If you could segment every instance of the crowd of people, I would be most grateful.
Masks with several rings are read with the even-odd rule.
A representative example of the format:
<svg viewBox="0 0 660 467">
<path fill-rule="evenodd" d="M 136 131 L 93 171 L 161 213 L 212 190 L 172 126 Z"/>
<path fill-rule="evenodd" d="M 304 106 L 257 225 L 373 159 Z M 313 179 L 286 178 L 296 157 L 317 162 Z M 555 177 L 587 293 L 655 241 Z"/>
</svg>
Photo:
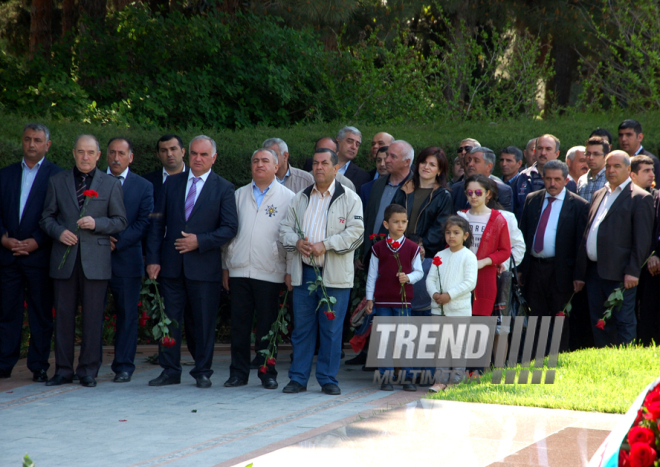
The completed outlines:
<svg viewBox="0 0 660 467">
<path fill-rule="evenodd" d="M 618 126 L 618 150 L 612 150 L 612 135 L 602 128 L 585 137 L 585 145 L 570 148 L 561 162 L 559 138 L 546 134 L 530 139 L 524 150 L 508 145 L 497 154 L 473 138 L 462 139 L 452 161 L 441 147 L 426 147 L 417 154 L 409 143 L 382 131 L 372 138 L 370 154 L 374 167 L 360 168 L 355 161 L 363 140 L 360 130 L 349 126 L 318 140 L 302 168 L 291 167 L 286 141 L 270 137 L 250 156 L 252 182 L 237 189 L 212 169 L 218 155 L 215 140 L 203 134 L 190 140 L 187 149 L 179 135 L 166 134 L 154 144 L 162 168 L 141 177 L 130 170 L 134 150 L 129 139 L 117 136 L 106 143 L 107 171 L 98 168 L 102 147 L 94 135 L 80 135 L 73 144 L 74 168 L 65 171 L 46 158 L 51 142 L 48 128 L 38 123 L 27 124 L 22 135 L 23 160 L 0 170 L 0 378 L 9 378 L 19 358 L 25 302 L 29 318 L 30 336 L 27 363 L 35 381 L 54 387 L 78 379 L 83 386 L 94 387 L 101 362 L 103 313 L 110 293 L 118 316 L 112 369 L 117 383 L 129 382 L 135 369 L 140 289 L 143 275 L 158 282 L 167 317 L 179 323 L 159 347 L 160 374 L 149 386 L 180 384 L 182 334 L 195 363 L 190 373 L 199 388 L 210 388 L 217 313 L 223 288 L 229 292 L 231 303 L 231 365 L 226 387 L 246 386 L 253 368 L 265 389 L 277 389 L 276 359 L 264 357 L 265 337 L 277 318 L 279 295 L 285 287 L 291 292 L 293 313 L 292 360 L 285 394 L 306 391 L 316 353 L 315 376 L 325 394 L 341 394 L 338 377 L 350 298 L 357 269 L 367 271 L 365 312 L 371 316 L 499 316 L 503 271 L 516 271 L 532 315 L 555 317 L 571 301 L 574 312 L 564 320 L 561 349 L 625 344 L 638 340 L 647 345 L 660 337 L 657 304 L 660 292 L 660 259 L 657 253 L 659 196 L 654 186 L 660 171 L 658 159 L 642 147 L 643 133 L 640 123 L 626 119 Z M 606 322 L 602 320 L 609 293 L 623 285 L 622 306 Z M 75 365 L 76 315 L 81 312 L 80 354 Z M 47 374 L 53 333 L 56 368 L 50 379 Z M 416 390 L 414 378 L 404 368 L 403 390 Z M 345 364 L 365 364 L 364 351 Z M 256 326 L 255 358 L 251 358 L 253 322 Z M 497 163 L 503 178 L 492 175 Z"/>
</svg>

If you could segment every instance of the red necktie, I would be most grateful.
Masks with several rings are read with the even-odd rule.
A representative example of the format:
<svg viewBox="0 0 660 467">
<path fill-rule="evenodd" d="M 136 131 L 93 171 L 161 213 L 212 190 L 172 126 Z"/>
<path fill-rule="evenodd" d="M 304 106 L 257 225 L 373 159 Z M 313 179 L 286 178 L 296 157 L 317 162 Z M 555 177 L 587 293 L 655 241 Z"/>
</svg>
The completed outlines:
<svg viewBox="0 0 660 467">
<path fill-rule="evenodd" d="M 539 254 L 544 248 L 544 237 L 547 225 L 551 211 L 552 202 L 557 199 L 553 197 L 548 197 L 548 203 L 542 214 L 537 228 L 536 235 L 534 242 L 534 251 Z"/>
</svg>

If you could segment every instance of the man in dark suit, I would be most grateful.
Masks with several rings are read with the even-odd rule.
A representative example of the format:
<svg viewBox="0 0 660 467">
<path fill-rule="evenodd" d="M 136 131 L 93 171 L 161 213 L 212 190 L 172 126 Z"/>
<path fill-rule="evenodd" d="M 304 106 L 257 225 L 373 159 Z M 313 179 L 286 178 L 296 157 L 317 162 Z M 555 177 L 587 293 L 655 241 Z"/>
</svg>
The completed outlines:
<svg viewBox="0 0 660 467">
<path fill-rule="evenodd" d="M 368 182 L 372 179 L 367 172 L 356 165 L 354 162 L 361 144 L 362 136 L 359 130 L 354 127 L 347 126 L 341 129 L 337 135 L 338 149 L 337 153 L 339 160 L 339 168 L 338 172 L 348 178 L 352 182 L 355 187 L 355 192 L 360 194 L 360 189 L 363 184 Z"/>
<path fill-rule="evenodd" d="M 477 146 L 471 149 L 470 153 L 465 156 L 466 177 L 478 173 L 490 178 L 496 183 L 498 190 L 498 199 L 503 208 L 508 211 L 512 211 L 512 189 L 498 178 L 492 175 L 492 172 L 496 159 L 494 152 L 489 148 Z M 464 180 L 462 180 L 452 185 L 452 199 L 455 212 L 471 208 L 465 195 Z"/>
<path fill-rule="evenodd" d="M 586 283 L 595 343 L 597 347 L 630 343 L 636 336 L 635 299 L 642 265 L 650 252 L 654 217 L 652 195 L 630 182 L 630 157 L 624 151 L 613 151 L 606 157 L 606 185 L 595 193 L 590 204 L 587 227 L 577 257 L 576 289 L 580 290 Z M 619 287 L 622 282 L 625 289 L 623 304 L 620 310 L 614 312 L 603 329 L 596 327 L 604 312 L 604 303 L 615 288 Z"/>
<path fill-rule="evenodd" d="M 129 382 L 135 369 L 134 359 L 136 353 L 138 321 L 138 303 L 144 266 L 142 248 L 142 241 L 146 236 L 150 224 L 149 217 L 153 209 L 153 185 L 146 180 L 130 171 L 129 166 L 133 160 L 133 151 L 131 142 L 124 138 L 114 138 L 109 141 L 107 150 L 108 174 L 118 178 L 122 186 L 124 204 L 126 211 L 128 226 L 123 232 L 110 237 L 112 253 L 112 277 L 109 284 L 114 300 L 117 315 L 115 343 L 115 354 L 111 369 L 115 372 L 114 382 Z"/>
<path fill-rule="evenodd" d="M 233 184 L 211 171 L 217 155 L 215 141 L 203 135 L 193 138 L 189 146 L 189 170 L 169 178 L 158 201 L 153 221 L 148 236 L 146 258 L 148 276 L 152 279 L 159 278 L 166 311 L 169 318 L 180 322 L 187 303 L 191 307 L 195 322 L 194 332 L 196 345 L 195 366 L 190 373 L 196 380 L 198 388 L 210 388 L 211 367 L 214 348 L 216 320 L 220 299 L 222 273 L 221 256 L 221 247 L 236 235 L 238 224 Z M 176 344 L 172 347 L 159 346 L 159 363 L 164 369 L 159 377 L 149 382 L 149 386 L 160 386 L 180 383 L 182 369 L 180 362 L 180 327 L 170 327 Z"/>
<path fill-rule="evenodd" d="M 568 166 L 563 162 L 555 160 L 546 163 L 543 168 L 543 175 L 545 189 L 534 192 L 527 196 L 520 224 L 527 248 L 520 270 L 532 316 L 548 316 L 553 317 L 563 309 L 575 291 L 574 283 L 575 259 L 586 224 L 588 205 L 586 201 L 566 189 Z M 566 318 L 562 333 L 560 350 L 567 351 L 569 339 L 569 322 Z"/>
<path fill-rule="evenodd" d="M 0 170 L 0 233 L 2 245 L 0 249 L 0 295 L 1 299 L 0 316 L 0 378 L 8 378 L 20 355 L 21 334 L 24 317 L 24 302 L 26 302 L 29 319 L 30 335 L 27 366 L 33 373 L 33 382 L 46 382 L 53 328 L 52 303 L 52 282 L 49 275 L 50 238 L 39 228 L 49 177 L 63 170 L 44 158 L 51 144 L 48 128 L 41 124 L 31 123 L 24 128 L 22 140 L 23 160 Z"/>
<path fill-rule="evenodd" d="M 120 181 L 96 169 L 96 164 L 101 154 L 98 140 L 92 135 L 81 135 L 76 140 L 73 153 L 76 165 L 72 170 L 64 171 L 50 178 L 40 226 L 53 240 L 50 265 L 50 275 L 54 280 L 55 302 L 55 339 L 56 373 L 46 384 L 52 386 L 70 383 L 73 377 L 73 369 L 75 334 L 75 318 L 79 297 L 82 305 L 82 342 L 76 372 L 83 386 L 94 387 L 101 357 L 101 347 L 104 301 L 108 284 L 112 274 L 110 236 L 125 230 L 127 223 Z M 98 196 L 86 196 L 87 191 L 94 191 Z"/>
<path fill-rule="evenodd" d="M 163 167 L 145 175 L 143 177 L 152 183 L 154 191 L 154 208 L 156 207 L 163 185 L 169 176 L 184 172 L 186 167 L 183 159 L 186 151 L 182 140 L 178 135 L 172 134 L 166 134 L 159 139 L 156 146 L 157 156 Z M 193 357 L 195 354 L 194 323 L 192 312 L 187 305 L 184 314 L 183 324 L 186 343 L 189 352 Z M 146 237 L 143 243 L 143 251 L 146 251 Z"/>
<path fill-rule="evenodd" d="M 654 155 L 642 146 L 642 142 L 644 137 L 641 124 L 635 120 L 631 119 L 626 119 L 618 126 L 618 139 L 620 148 L 627 153 L 631 157 L 638 155 L 644 155 L 649 157 L 652 159 L 654 167 L 655 180 L 660 180 L 660 160 Z"/>
</svg>

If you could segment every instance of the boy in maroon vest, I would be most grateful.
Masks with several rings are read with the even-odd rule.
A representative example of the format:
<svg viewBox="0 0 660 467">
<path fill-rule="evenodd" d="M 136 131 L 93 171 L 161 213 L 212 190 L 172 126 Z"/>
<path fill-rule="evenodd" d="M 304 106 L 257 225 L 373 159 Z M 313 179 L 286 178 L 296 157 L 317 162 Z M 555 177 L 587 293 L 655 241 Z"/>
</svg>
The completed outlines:
<svg viewBox="0 0 660 467">
<path fill-rule="evenodd" d="M 408 224 L 407 212 L 405 208 L 397 204 L 392 204 L 385 209 L 383 224 L 388 231 L 389 235 L 373 244 L 366 289 L 366 296 L 367 300 L 366 313 L 371 314 L 374 310 L 376 316 L 390 316 L 407 317 L 411 316 L 411 301 L 413 297 L 413 284 L 422 279 L 424 275 L 420 255 L 420 249 L 417 243 L 405 238 L 404 234 Z M 403 383 L 403 389 L 407 391 L 417 391 L 408 368 L 403 368 L 400 378 Z M 391 382 L 394 368 L 378 368 L 381 374 L 389 373 Z M 381 390 L 393 391 L 393 385 L 386 381 L 381 384 Z"/>
</svg>

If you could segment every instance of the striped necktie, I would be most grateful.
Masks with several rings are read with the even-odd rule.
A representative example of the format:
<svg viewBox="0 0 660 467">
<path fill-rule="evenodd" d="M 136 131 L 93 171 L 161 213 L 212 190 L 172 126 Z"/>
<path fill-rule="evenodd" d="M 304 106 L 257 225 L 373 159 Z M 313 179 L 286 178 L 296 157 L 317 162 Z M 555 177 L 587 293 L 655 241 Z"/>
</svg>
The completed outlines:
<svg viewBox="0 0 660 467">
<path fill-rule="evenodd" d="M 86 186 L 86 182 L 88 175 L 89 174 L 81 173 L 80 176 L 81 180 L 77 190 L 77 196 L 79 207 L 81 210 L 85 200 L 84 191 L 86 191 L 87 187 Z"/>
<path fill-rule="evenodd" d="M 197 182 L 201 180 L 201 177 L 192 177 L 192 184 L 185 201 L 185 218 L 187 222 L 193 209 L 195 203 L 196 191 L 196 186 Z"/>
</svg>

